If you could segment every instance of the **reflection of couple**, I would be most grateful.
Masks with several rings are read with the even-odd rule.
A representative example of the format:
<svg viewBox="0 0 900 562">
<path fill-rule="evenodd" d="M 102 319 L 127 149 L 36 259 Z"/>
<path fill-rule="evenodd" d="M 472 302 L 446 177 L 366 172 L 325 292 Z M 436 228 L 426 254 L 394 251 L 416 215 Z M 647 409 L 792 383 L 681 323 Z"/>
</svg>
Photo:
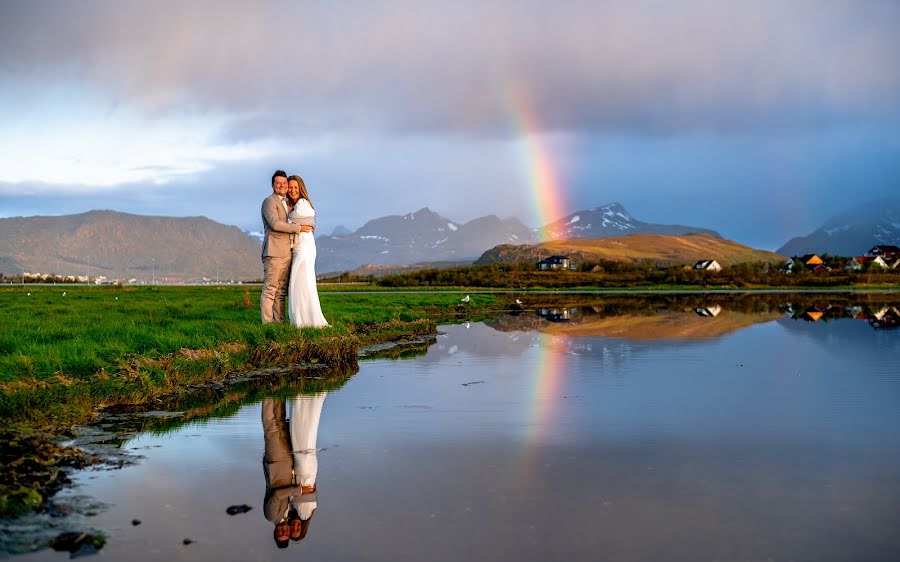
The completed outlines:
<svg viewBox="0 0 900 562">
<path fill-rule="evenodd" d="M 264 278 L 261 300 L 261 314 L 263 323 L 275 322 L 280 323 L 286 320 L 284 297 L 288 296 L 289 306 L 287 317 L 293 325 L 300 327 L 321 327 L 329 325 L 322 313 L 317 292 L 315 272 L 316 245 L 313 233 L 315 229 L 315 210 L 311 202 L 303 179 L 296 175 L 288 177 L 284 171 L 278 169 L 272 176 L 273 194 L 264 200 L 262 206 L 262 216 L 264 231 L 262 254 Z"/>
<path fill-rule="evenodd" d="M 316 477 L 318 468 L 316 451 L 317 431 L 326 392 L 314 395 L 294 397 L 289 421 L 285 419 L 285 401 L 278 399 L 265 399 L 262 403 L 262 423 L 264 431 L 265 445 L 263 464 L 266 486 L 264 505 L 265 518 L 275 524 L 274 539 L 279 548 L 286 548 L 290 540 L 299 541 L 306 536 L 317 502 Z"/>
</svg>

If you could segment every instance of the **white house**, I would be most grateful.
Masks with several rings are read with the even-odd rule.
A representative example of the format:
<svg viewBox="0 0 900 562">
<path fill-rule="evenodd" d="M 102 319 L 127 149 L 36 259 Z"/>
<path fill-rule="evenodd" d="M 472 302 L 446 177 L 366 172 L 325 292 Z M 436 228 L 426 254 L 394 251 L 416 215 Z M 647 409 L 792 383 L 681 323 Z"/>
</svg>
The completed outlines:
<svg viewBox="0 0 900 562">
<path fill-rule="evenodd" d="M 888 269 L 892 267 L 880 256 L 873 257 L 869 256 L 855 256 L 846 269 L 860 270 L 867 264 L 872 264 L 872 267 L 879 267 L 883 269 Z"/>
<path fill-rule="evenodd" d="M 722 266 L 715 260 L 699 260 L 693 267 L 693 269 L 698 270 L 703 270 L 708 271 L 719 272 L 723 270 Z"/>
</svg>

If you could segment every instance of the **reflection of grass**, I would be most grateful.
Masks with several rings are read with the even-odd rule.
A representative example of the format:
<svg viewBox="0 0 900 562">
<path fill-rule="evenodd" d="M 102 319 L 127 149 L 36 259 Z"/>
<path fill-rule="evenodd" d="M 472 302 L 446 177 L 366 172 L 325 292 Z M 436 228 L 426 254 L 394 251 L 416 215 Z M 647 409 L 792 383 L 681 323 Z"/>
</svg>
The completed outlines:
<svg viewBox="0 0 900 562">
<path fill-rule="evenodd" d="M 222 378 L 226 373 L 294 363 L 346 363 L 354 361 L 360 346 L 435 332 L 437 322 L 450 320 L 458 311 L 475 312 L 495 305 L 495 296 L 479 295 L 461 309 L 458 294 L 373 294 L 366 292 L 347 294 L 322 293 L 323 310 L 332 325 L 324 329 L 298 329 L 287 325 L 262 325 L 259 320 L 259 287 L 16 287 L 0 289 L 0 325 L 5 326 L 0 338 L 0 417 L 42 426 L 63 426 L 88 419 L 95 407 L 105 404 L 138 404 L 178 392 L 189 385 Z"/>
<path fill-rule="evenodd" d="M 296 369 L 258 374 L 245 380 L 235 382 L 219 390 L 208 385 L 185 395 L 173 395 L 154 405 L 157 410 L 183 412 L 177 416 L 142 416 L 126 417 L 121 426 L 107 429 L 147 432 L 161 434 L 171 432 L 188 424 L 233 416 L 244 406 L 269 397 L 288 399 L 299 394 L 311 394 L 339 390 L 359 369 L 354 361 L 352 364 L 326 368 L 306 369 Z"/>
</svg>

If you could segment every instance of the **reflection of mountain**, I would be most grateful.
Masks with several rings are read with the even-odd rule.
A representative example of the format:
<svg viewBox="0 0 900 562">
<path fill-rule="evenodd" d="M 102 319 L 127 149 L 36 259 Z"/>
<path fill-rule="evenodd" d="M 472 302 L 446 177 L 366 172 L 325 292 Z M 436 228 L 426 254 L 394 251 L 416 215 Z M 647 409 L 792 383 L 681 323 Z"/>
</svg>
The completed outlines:
<svg viewBox="0 0 900 562">
<path fill-rule="evenodd" d="M 645 315 L 599 315 L 590 308 L 566 309 L 561 309 L 558 314 L 551 313 L 538 315 L 526 314 L 515 316 L 505 316 L 487 324 L 501 331 L 539 331 L 550 335 L 589 336 L 639 340 L 682 339 L 706 339 L 719 337 L 759 323 L 769 322 L 780 318 L 785 314 L 778 310 L 751 314 L 732 311 L 718 307 L 699 307 L 704 314 L 693 311 L 667 311 Z M 711 308 L 718 311 L 716 315 L 704 313 Z M 568 317 L 566 321 L 557 321 L 564 316 Z"/>
<path fill-rule="evenodd" d="M 473 323 L 467 329 L 464 325 L 446 326 L 441 328 L 442 333 L 451 335 L 450 338 L 440 336 L 434 345 L 429 347 L 427 355 L 419 360 L 425 363 L 435 363 L 462 352 L 477 357 L 491 358 L 496 357 L 519 357 L 529 348 L 539 343 L 538 339 L 539 335 L 516 332 L 507 333 L 498 338 L 496 332 L 488 328 L 483 323 Z"/>
</svg>

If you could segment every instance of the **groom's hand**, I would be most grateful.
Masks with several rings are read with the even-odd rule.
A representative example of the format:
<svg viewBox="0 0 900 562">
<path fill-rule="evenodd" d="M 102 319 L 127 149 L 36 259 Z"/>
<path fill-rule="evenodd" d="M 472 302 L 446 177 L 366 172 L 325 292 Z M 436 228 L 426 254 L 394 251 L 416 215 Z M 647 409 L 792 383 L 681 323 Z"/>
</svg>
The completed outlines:
<svg viewBox="0 0 900 562">
<path fill-rule="evenodd" d="M 300 229 L 301 232 L 314 232 L 314 227 L 306 225 L 302 225 Z"/>
</svg>

